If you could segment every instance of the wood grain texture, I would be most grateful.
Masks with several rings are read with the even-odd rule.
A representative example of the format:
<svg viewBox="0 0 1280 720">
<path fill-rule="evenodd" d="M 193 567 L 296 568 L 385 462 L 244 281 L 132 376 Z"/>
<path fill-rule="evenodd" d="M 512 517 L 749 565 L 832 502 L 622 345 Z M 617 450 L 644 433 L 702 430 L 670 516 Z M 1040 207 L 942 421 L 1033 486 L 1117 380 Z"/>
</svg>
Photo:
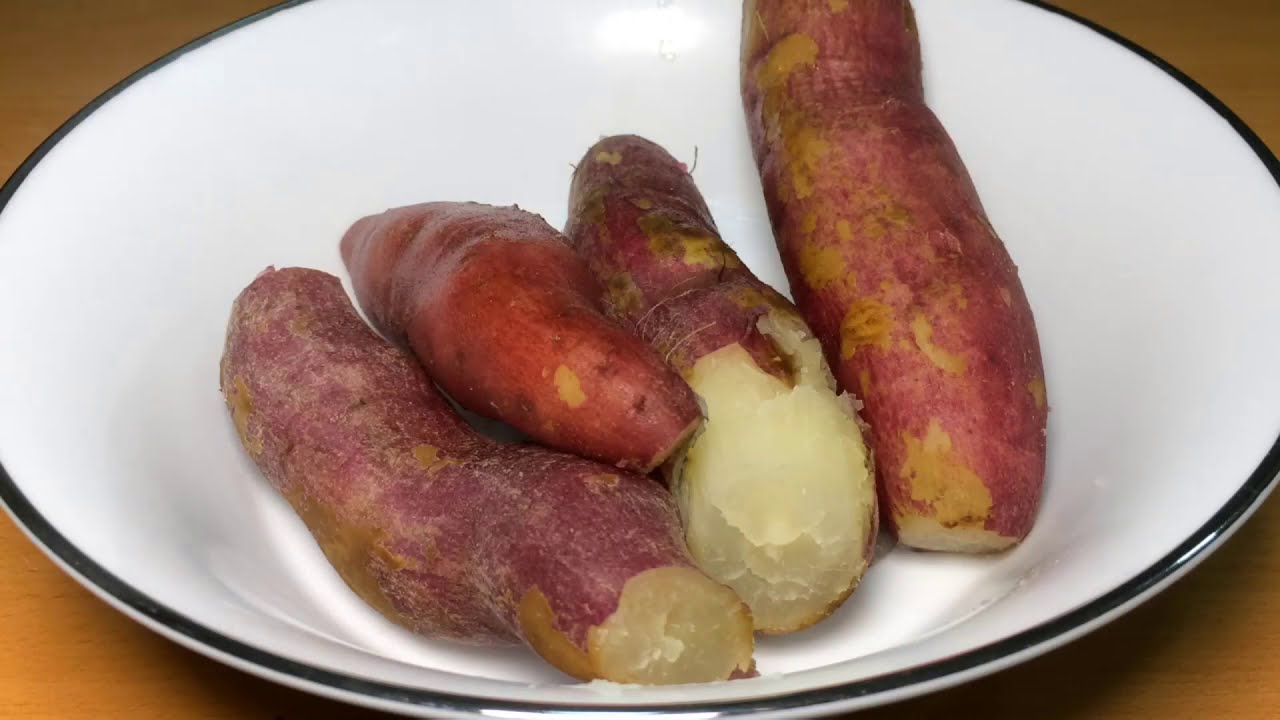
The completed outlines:
<svg viewBox="0 0 1280 720">
<path fill-rule="evenodd" d="M 1272 501 L 1222 549 L 1186 579 L 1138 610 L 1089 636 L 1037 660 L 956 689 L 858 715 L 859 720 L 927 720 L 973 716 L 993 720 L 1047 718 L 1078 720 L 1275 718 L 1280 709 L 1280 527 L 1280 502 Z M 328 702 L 261 681 L 193 654 L 128 620 L 62 574 L 6 518 L 0 523 L 0 718 L 334 718 L 369 720 L 386 716 Z M 3 0 L 0 4 L 0 177 L 6 177 L 49 133 L 94 96 L 145 63 L 196 36 L 270 4 L 262 0 Z M 1274 148 L 1280 147 L 1280 51 L 1280 2 L 1265 0 L 1060 0 L 1059 4 L 1122 33 L 1174 63 L 1225 101 Z"/>
</svg>

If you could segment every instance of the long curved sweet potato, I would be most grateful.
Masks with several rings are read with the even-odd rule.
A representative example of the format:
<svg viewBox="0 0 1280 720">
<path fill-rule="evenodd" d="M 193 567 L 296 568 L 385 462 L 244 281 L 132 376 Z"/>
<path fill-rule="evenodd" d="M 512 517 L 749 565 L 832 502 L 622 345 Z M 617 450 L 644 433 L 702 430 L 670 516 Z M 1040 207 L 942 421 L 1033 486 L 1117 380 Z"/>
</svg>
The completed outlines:
<svg viewBox="0 0 1280 720">
<path fill-rule="evenodd" d="M 873 551 L 877 516 L 874 478 L 849 397 L 838 396 L 820 347 L 792 304 L 752 274 L 719 236 L 707 206 L 688 172 L 660 146 L 636 136 L 617 136 L 598 141 L 575 168 L 566 235 L 606 289 L 606 308 L 648 341 L 682 373 L 707 406 L 708 420 L 682 457 L 667 467 L 693 557 L 708 574 L 736 589 L 751 608 L 757 629 L 768 633 L 792 632 L 817 622 L 842 602 L 858 583 Z"/>
<path fill-rule="evenodd" d="M 576 678 L 642 683 L 672 683 L 725 679 L 751 670 L 752 639 L 750 613 L 734 593 L 694 569 L 681 541 L 677 511 L 668 493 L 651 479 L 530 445 L 500 445 L 478 434 L 458 417 L 409 355 L 380 338 L 361 321 L 336 278 L 315 270 L 289 269 L 263 273 L 235 300 L 221 366 L 221 387 L 244 448 L 275 487 L 294 506 L 341 577 L 364 600 L 392 620 L 424 635 L 477 643 L 522 640 L 553 665 Z"/>
<path fill-rule="evenodd" d="M 429 203 L 395 209 L 357 221 L 342 238 L 341 250 L 360 304 L 378 327 L 393 338 L 406 340 L 435 380 L 465 408 L 509 424 L 549 446 L 645 473 L 667 459 L 702 422 L 701 412 L 689 387 L 644 343 L 602 315 L 596 282 L 559 233 L 537 216 L 512 207 L 501 208 L 473 203 Z"/>
<path fill-rule="evenodd" d="M 884 516 L 903 543 L 917 548 L 976 552 L 1001 550 L 1021 540 L 1033 526 L 1045 468 L 1046 389 L 1034 320 L 1014 264 L 990 223 L 954 144 L 923 99 L 919 38 L 908 0 L 747 0 L 744 6 L 741 88 L 750 134 L 775 234 L 797 305 L 816 332 L 843 388 L 858 389 L 871 430 Z"/>
</svg>

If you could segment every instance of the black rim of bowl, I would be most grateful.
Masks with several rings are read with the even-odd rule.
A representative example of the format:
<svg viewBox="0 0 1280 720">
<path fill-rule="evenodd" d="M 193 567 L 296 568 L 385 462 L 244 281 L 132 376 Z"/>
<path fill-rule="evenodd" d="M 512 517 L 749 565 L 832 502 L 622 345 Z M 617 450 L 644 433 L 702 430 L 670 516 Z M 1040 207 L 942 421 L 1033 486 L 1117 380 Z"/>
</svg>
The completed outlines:
<svg viewBox="0 0 1280 720">
<path fill-rule="evenodd" d="M 578 713 L 697 714 L 702 718 L 784 710 L 822 705 L 882 694 L 928 683 L 942 685 L 946 678 L 981 668 L 1051 642 L 1104 618 L 1179 573 L 1238 525 L 1256 506 L 1280 473 L 1280 437 L 1252 474 L 1222 507 L 1192 535 L 1152 565 L 1114 589 L 1076 609 L 999 641 L 933 662 L 843 684 L 773 696 L 732 701 L 633 705 L 615 705 L 517 702 L 428 690 L 363 679 L 299 662 L 260 649 L 219 633 L 148 597 L 88 557 L 57 530 L 32 505 L 0 464 L 0 498 L 20 525 L 83 583 L 217 656 L 228 656 L 322 692 L 355 695 L 349 701 L 371 700 L 461 713 Z M 210 41 L 308 0 L 290 0 L 214 30 L 150 63 L 102 93 L 59 127 L 24 161 L 0 189 L 0 213 L 35 166 L 61 140 L 102 105 L 140 79 Z M 1208 90 L 1145 48 L 1093 22 L 1041 0 L 1016 0 L 1071 20 L 1132 51 L 1179 82 L 1219 114 L 1251 148 L 1280 186 L 1280 162 L 1250 127 Z"/>
</svg>

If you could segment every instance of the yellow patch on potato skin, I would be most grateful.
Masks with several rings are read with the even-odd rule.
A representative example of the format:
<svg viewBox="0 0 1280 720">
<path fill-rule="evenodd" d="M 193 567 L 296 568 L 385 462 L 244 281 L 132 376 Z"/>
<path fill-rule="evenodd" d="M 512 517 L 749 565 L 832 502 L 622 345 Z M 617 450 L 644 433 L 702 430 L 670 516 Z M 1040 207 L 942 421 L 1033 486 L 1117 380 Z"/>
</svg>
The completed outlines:
<svg viewBox="0 0 1280 720">
<path fill-rule="evenodd" d="M 439 449 L 434 446 L 426 444 L 421 444 L 413 447 L 413 454 L 418 463 L 424 468 L 428 468 L 439 459 Z"/>
<path fill-rule="evenodd" d="M 905 228 L 911 225 L 911 214 L 906 208 L 891 201 L 878 213 L 866 215 L 862 223 L 862 232 L 874 240 L 879 240 L 883 238 L 892 230 Z"/>
<path fill-rule="evenodd" d="M 852 227 L 848 220 L 841 219 L 836 222 L 836 229 L 837 235 L 841 241 L 848 242 L 852 240 L 853 236 Z"/>
<path fill-rule="evenodd" d="M 620 164 L 622 160 L 622 156 L 620 152 L 611 152 L 602 150 L 596 153 L 594 160 L 598 163 L 616 166 Z"/>
<path fill-rule="evenodd" d="M 562 671 L 580 680 L 591 680 L 599 675 L 588 653 L 574 643 L 556 627 L 557 618 L 546 597 L 535 585 L 525 593 L 520 602 L 517 611 L 519 625 L 526 640 L 537 653 Z"/>
<path fill-rule="evenodd" d="M 913 501 L 929 505 L 937 522 L 946 528 L 965 527 L 984 527 L 992 506 L 990 491 L 980 477 L 955 457 L 952 439 L 944 430 L 937 418 L 932 418 L 923 437 L 916 437 L 905 431 L 902 436 L 906 449 L 906 459 L 899 471 L 900 478 L 906 482 Z"/>
<path fill-rule="evenodd" d="M 841 13 L 849 7 L 849 0 L 829 0 L 829 7 L 833 13 Z"/>
<path fill-rule="evenodd" d="M 1027 384 L 1027 389 L 1030 394 L 1037 409 L 1044 409 L 1046 405 L 1046 386 L 1043 378 L 1035 378 Z"/>
<path fill-rule="evenodd" d="M 614 474 L 599 474 L 588 476 L 585 481 L 588 489 L 597 494 L 602 494 L 613 490 L 617 488 L 620 482 L 619 476 Z"/>
<path fill-rule="evenodd" d="M 861 397 L 865 399 L 870 394 L 872 383 L 869 370 L 865 369 L 858 370 L 858 378 L 859 388 Z"/>
<path fill-rule="evenodd" d="M 604 291 L 610 306 L 625 313 L 633 313 L 644 304 L 644 298 L 641 293 L 630 273 L 623 272 L 612 275 L 604 287 Z"/>
<path fill-rule="evenodd" d="M 686 265 L 692 265 L 712 269 L 720 267 L 732 268 L 740 265 L 735 255 L 727 251 L 718 240 L 710 236 L 690 236 L 682 239 L 683 260 Z"/>
<path fill-rule="evenodd" d="M 699 230 L 682 226 L 661 213 L 654 213 L 640 218 L 637 223 L 649 239 L 649 250 L 659 257 L 679 257 L 684 264 L 708 269 L 741 267 L 740 259 L 719 239 Z"/>
<path fill-rule="evenodd" d="M 309 529 L 325 556 L 345 582 L 360 598 L 384 615 L 402 625 L 413 626 L 412 622 L 394 606 L 383 590 L 383 585 L 372 571 L 373 564 L 369 562 L 370 555 L 379 555 L 379 549 L 391 556 L 382 545 L 384 534 L 348 521 L 340 515 L 338 506 L 316 501 L 299 491 L 286 493 L 286 499 Z"/>
<path fill-rule="evenodd" d="M 600 226 L 602 240 L 606 239 L 603 225 L 606 213 L 605 197 L 608 191 L 607 185 L 602 184 L 594 187 L 583 201 L 583 208 L 582 217 L 588 224 Z"/>
<path fill-rule="evenodd" d="M 764 117 L 768 135 L 781 138 L 791 182 L 778 188 L 783 202 L 810 197 L 814 191 L 814 175 L 822 160 L 830 152 L 831 147 L 819 130 L 810 123 L 802 112 L 792 109 L 784 109 L 786 84 L 791 75 L 801 68 L 815 68 L 819 47 L 812 37 L 802 33 L 795 33 L 780 39 L 769 51 L 756 72 L 756 82 L 764 94 Z"/>
<path fill-rule="evenodd" d="M 889 199 L 883 212 L 883 218 L 891 227 L 900 228 L 908 226 L 911 222 L 912 218 L 910 211 L 901 205 Z"/>
<path fill-rule="evenodd" d="M 879 240 L 883 238 L 886 233 L 885 225 L 881 223 L 879 219 L 873 216 L 869 216 L 864 219 L 862 227 L 862 233 L 873 240 Z"/>
<path fill-rule="evenodd" d="M 815 247 L 811 244 L 806 244 L 800 248 L 798 255 L 800 270 L 806 284 L 814 290 L 821 290 L 846 278 L 847 270 L 841 253 L 832 247 L 822 248 Z"/>
<path fill-rule="evenodd" d="M 952 375 L 961 375 L 967 370 L 967 363 L 962 356 L 948 352 L 933 343 L 932 338 L 933 329 L 928 319 L 922 314 L 916 314 L 911 323 L 911 330 L 916 346 L 936 367 Z"/>
<path fill-rule="evenodd" d="M 557 389 L 559 398 L 572 409 L 577 409 L 585 403 L 587 396 L 583 391 L 578 377 L 572 370 L 565 365 L 561 365 L 555 370 L 553 381 Z"/>
<path fill-rule="evenodd" d="M 606 301 L 611 308 L 624 314 L 635 312 L 643 305 L 643 297 L 638 287 L 629 273 L 625 271 L 610 275 L 605 287 Z"/>
<path fill-rule="evenodd" d="M 841 324 L 841 353 L 843 359 L 849 359 L 860 349 L 868 346 L 889 347 L 893 323 L 892 308 L 874 299 L 863 297 L 852 303 Z"/>
<path fill-rule="evenodd" d="M 731 299 L 737 306 L 746 309 L 752 309 L 766 303 L 764 295 L 754 288 L 748 287 L 742 287 L 732 292 Z"/>
<path fill-rule="evenodd" d="M 812 211 L 806 214 L 802 222 L 801 230 L 806 235 L 811 234 L 816 230 L 818 223 L 818 214 Z"/>
<path fill-rule="evenodd" d="M 900 542 L 915 549 L 972 554 L 1000 552 L 1019 542 L 1017 537 L 1004 536 L 997 532 L 980 527 L 946 527 L 934 518 L 908 514 L 895 517 Z"/>
<path fill-rule="evenodd" d="M 653 208 L 653 202 L 646 198 L 632 198 L 630 201 L 632 205 L 641 210 L 649 210 Z"/>
<path fill-rule="evenodd" d="M 768 91 L 782 87 L 793 72 L 802 67 L 815 67 L 819 47 L 812 37 L 802 33 L 794 33 L 779 40 L 770 50 L 758 71 L 756 81 L 763 90 Z"/>
<path fill-rule="evenodd" d="M 407 557 L 394 552 L 388 548 L 380 541 L 375 541 L 371 548 L 371 554 L 378 559 L 389 569 L 394 572 L 401 571 L 407 569 L 416 569 L 419 565 L 413 558 Z"/>
<path fill-rule="evenodd" d="M 783 139 L 789 161 L 788 165 L 791 176 L 790 199 L 802 200 L 813 195 L 815 187 L 814 176 L 822 161 L 830 153 L 830 145 L 822 136 L 817 128 L 794 121 L 784 121 Z"/>
<path fill-rule="evenodd" d="M 231 391 L 227 393 L 227 399 L 232 411 L 234 425 L 242 444 L 252 456 L 257 457 L 261 455 L 264 449 L 263 439 L 259 436 L 250 436 L 248 424 L 253 408 L 251 393 L 243 377 L 237 376 L 233 379 Z"/>
<path fill-rule="evenodd" d="M 449 466 L 462 464 L 459 460 L 444 457 L 437 447 L 427 444 L 421 444 L 413 447 L 413 455 L 418 464 L 431 475 Z"/>
<path fill-rule="evenodd" d="M 771 318 L 785 318 L 784 322 L 804 324 L 791 302 L 766 285 L 763 290 L 751 287 L 742 287 L 736 288 L 729 293 L 729 297 L 736 306 L 748 310 L 755 310 L 762 309 L 767 311 L 767 316 Z"/>
</svg>

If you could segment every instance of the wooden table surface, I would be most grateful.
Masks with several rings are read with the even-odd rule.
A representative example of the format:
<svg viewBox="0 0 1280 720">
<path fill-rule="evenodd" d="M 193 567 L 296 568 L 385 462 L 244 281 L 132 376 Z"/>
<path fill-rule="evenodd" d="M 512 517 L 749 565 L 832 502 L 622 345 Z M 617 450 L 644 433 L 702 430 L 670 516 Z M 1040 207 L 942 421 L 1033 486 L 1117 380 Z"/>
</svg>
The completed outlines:
<svg viewBox="0 0 1280 720">
<path fill-rule="evenodd" d="M 1082 640 L 1027 664 L 953 690 L 857 715 L 860 720 L 980 717 L 985 720 L 1067 718 L 1095 720 L 1280 718 L 1280 502 L 1272 501 L 1219 552 L 1187 578 L 1136 611 Z M 0 718 L 342 718 L 365 719 L 386 717 L 284 689 L 210 661 L 157 636 L 105 605 L 58 570 L 6 518 L 0 519 Z M 271 4 L 269 0 L 0 0 L 0 178 L 6 177 L 49 133 L 98 93 L 152 59 L 198 35 Z M 1270 0 L 1059 0 L 1059 4 L 1126 35 L 1190 74 L 1233 108 L 1274 149 L 1280 146 L 1280 2 Z"/>
</svg>

